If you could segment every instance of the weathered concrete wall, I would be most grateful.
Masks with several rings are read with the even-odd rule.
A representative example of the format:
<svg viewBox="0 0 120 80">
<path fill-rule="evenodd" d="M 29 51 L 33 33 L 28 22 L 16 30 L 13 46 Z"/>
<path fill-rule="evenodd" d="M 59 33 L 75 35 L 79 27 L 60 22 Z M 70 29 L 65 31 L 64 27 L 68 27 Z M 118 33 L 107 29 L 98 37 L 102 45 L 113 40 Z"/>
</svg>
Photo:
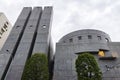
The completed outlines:
<svg viewBox="0 0 120 80">
<path fill-rule="evenodd" d="M 15 54 L 14 59 L 13 59 L 8 71 L 8 72 L 5 79 L 8 80 L 21 80 L 21 78 L 24 67 L 26 61 L 28 56 L 30 55 L 34 40 L 37 26 L 40 15 L 42 11 L 42 8 L 40 7 L 35 7 L 32 12 L 29 19 L 27 24 L 23 35 L 19 45 Z"/>
<path fill-rule="evenodd" d="M 1 78 L 4 78 L 5 74 L 7 73 L 7 69 L 8 69 L 11 62 L 12 58 L 16 51 L 18 46 L 21 39 L 21 37 L 23 34 L 24 29 L 26 24 L 29 17 L 30 11 L 31 13 L 31 8 L 27 7 L 23 8 L 23 9 L 14 26 L 6 42 L 0 52 L 0 78 L 1 80 L 4 80 L 2 79 Z"/>
<path fill-rule="evenodd" d="M 32 56 L 31 55 L 38 52 L 45 53 L 48 57 L 49 62 L 51 59 L 52 61 L 52 53 L 49 53 L 52 51 L 52 47 L 50 47 L 51 41 L 51 25 L 50 25 L 52 17 L 52 7 L 49 6 L 42 9 L 42 7 L 35 7 L 32 11 L 32 8 L 30 7 L 25 7 L 22 11 L 15 24 L 5 44 L 0 53 L 0 76 L 1 80 L 21 80 L 22 75 L 25 63 L 28 58 Z M 51 67 L 50 63 L 49 64 Z"/>
<path fill-rule="evenodd" d="M 35 45 L 32 53 L 35 54 L 33 53 L 38 53 L 38 52 L 47 54 L 48 56 L 48 50 L 50 42 L 51 32 L 51 26 L 49 25 L 51 25 L 52 11 L 52 7 L 45 7 L 42 13 L 41 18 L 39 22 L 37 33 L 36 40 L 35 41 Z"/>
<path fill-rule="evenodd" d="M 56 45 L 55 61 L 54 65 L 54 69 L 53 80 L 77 80 L 77 76 L 75 68 L 75 61 L 77 57 L 77 55 L 83 52 L 89 52 L 93 54 L 95 56 L 98 63 L 100 67 L 102 72 L 103 72 L 103 75 L 106 71 L 107 72 L 108 69 L 106 67 L 106 63 L 109 67 L 110 66 L 117 64 L 120 61 L 118 57 L 116 60 L 99 60 L 98 51 L 100 50 L 104 50 L 105 52 L 105 56 L 107 57 L 111 56 L 111 52 L 114 51 L 116 51 L 118 54 L 120 51 L 120 43 L 116 44 L 111 42 L 109 35 L 108 35 L 105 33 L 101 31 L 96 30 L 92 30 L 86 29 L 87 30 L 82 30 L 76 31 L 66 35 L 61 39 L 60 40 Z M 106 79 L 108 79 L 104 76 L 102 76 Z M 111 79 L 114 80 L 114 79 L 115 78 Z M 113 73 L 112 75 L 114 75 Z M 119 77 L 118 75 L 117 77 Z M 119 80 L 118 78 L 117 80 Z M 109 77 L 110 79 L 110 76 Z"/>
</svg>

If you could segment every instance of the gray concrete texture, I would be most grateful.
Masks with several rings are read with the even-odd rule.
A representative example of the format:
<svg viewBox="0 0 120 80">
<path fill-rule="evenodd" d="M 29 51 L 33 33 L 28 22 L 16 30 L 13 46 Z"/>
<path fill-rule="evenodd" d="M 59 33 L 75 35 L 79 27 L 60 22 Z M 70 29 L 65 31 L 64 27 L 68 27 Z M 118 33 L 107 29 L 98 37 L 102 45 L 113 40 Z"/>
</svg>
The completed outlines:
<svg viewBox="0 0 120 80">
<path fill-rule="evenodd" d="M 42 10 L 42 8 L 34 8 L 31 14 L 27 24 L 23 35 L 19 45 L 17 49 L 16 53 L 13 60 L 12 61 L 7 74 L 5 79 L 8 80 L 13 80 L 13 79 L 17 80 L 21 80 L 22 73 L 24 68 L 25 63 L 28 57 L 30 52 L 31 46 L 33 46 L 32 44 L 34 36 L 35 36 L 35 31 L 37 27 L 39 17 Z M 13 76 L 12 76 L 13 74 L 18 74 Z"/>
<path fill-rule="evenodd" d="M 23 8 L 23 9 L 19 17 L 18 18 L 18 19 L 15 24 L 9 36 L 8 37 L 7 41 L 6 42 L 0 52 L 0 79 L 3 80 L 4 75 L 5 77 L 6 71 L 7 70 L 12 59 L 13 55 L 16 50 L 16 49 L 18 46 L 22 33 L 26 24 L 26 22 L 29 16 L 31 9 L 32 8 L 28 8 L 27 7 Z M 24 15 L 24 17 L 20 17 L 23 16 Z M 19 24 L 19 28 L 18 26 Z"/>
<path fill-rule="evenodd" d="M 49 7 L 49 6 L 42 9 L 42 7 L 35 7 L 32 11 L 32 8 L 30 7 L 24 7 L 14 26 L 5 44 L 0 53 L 0 72 L 1 70 L 0 76 L 1 80 L 21 80 L 22 75 L 26 60 L 33 54 L 36 52 L 39 53 L 43 53 L 47 55 L 52 57 L 51 53 L 49 53 L 50 51 L 49 47 L 51 43 L 50 39 L 50 31 L 51 27 L 50 27 L 52 11 L 52 7 Z M 49 58 L 48 60 L 50 60 Z"/>
<path fill-rule="evenodd" d="M 111 42 L 109 35 L 101 31 L 97 30 L 86 29 L 84 30 L 80 30 L 70 33 L 66 35 L 61 39 L 60 40 L 56 45 L 56 49 L 54 65 L 53 80 L 77 80 L 77 75 L 75 67 L 75 61 L 78 55 L 79 54 L 83 52 L 88 52 L 92 53 L 95 57 L 103 74 L 103 80 L 118 80 L 120 79 L 120 75 L 118 74 L 112 73 L 112 71 L 115 71 L 116 73 L 120 73 L 119 70 L 115 70 L 111 68 L 113 66 L 117 66 L 120 62 L 119 56 L 116 60 L 99 60 L 99 58 L 98 54 L 99 50 L 101 50 L 105 51 L 105 57 L 110 57 L 113 55 L 110 53 L 114 52 L 118 53 L 118 56 L 120 55 L 120 43 Z M 110 67 L 108 71 L 108 68 L 106 68 L 106 65 Z M 113 76 L 110 75 L 109 76 L 109 72 L 113 75 Z M 114 76 L 115 74 L 115 77 L 113 77 Z"/>
<path fill-rule="evenodd" d="M 32 53 L 34 53 L 32 54 L 40 52 L 43 53 L 48 53 L 48 49 L 50 45 L 50 39 L 51 29 L 50 24 L 51 26 L 52 12 L 52 7 L 45 7 L 43 11 L 43 14 L 41 15 L 41 19 L 40 19 L 38 27 L 37 34 L 35 42 L 34 48 Z"/>
</svg>

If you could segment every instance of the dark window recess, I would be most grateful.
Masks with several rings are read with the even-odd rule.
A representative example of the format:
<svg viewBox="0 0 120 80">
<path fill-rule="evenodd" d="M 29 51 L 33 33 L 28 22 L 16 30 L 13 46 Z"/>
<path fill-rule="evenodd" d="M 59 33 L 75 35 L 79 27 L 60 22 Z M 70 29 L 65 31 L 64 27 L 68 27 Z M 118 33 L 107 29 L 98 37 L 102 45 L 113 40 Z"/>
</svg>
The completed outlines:
<svg viewBox="0 0 120 80">
<path fill-rule="evenodd" d="M 43 25 L 42 28 L 46 28 L 46 25 Z"/>
<path fill-rule="evenodd" d="M 69 42 L 73 42 L 73 41 L 72 37 L 70 40 L 69 38 Z"/>
<path fill-rule="evenodd" d="M 102 40 L 101 36 L 97 36 L 98 38 L 98 40 Z"/>
<path fill-rule="evenodd" d="M 0 36 L 1 35 L 4 33 L 0 32 Z"/>
<path fill-rule="evenodd" d="M 5 23 L 3 27 L 6 29 L 7 27 L 7 25 Z"/>
<path fill-rule="evenodd" d="M 10 24 L 7 22 L 6 20 L 6 24 Z"/>
<path fill-rule="evenodd" d="M 9 52 L 8 48 L 6 51 Z"/>
<path fill-rule="evenodd" d="M 88 35 L 88 39 L 92 39 L 92 36 L 90 35 Z"/>
<path fill-rule="evenodd" d="M 64 40 L 63 43 L 66 43 Z"/>
<path fill-rule="evenodd" d="M 28 26 L 31 27 L 32 27 L 32 25 Z"/>
<path fill-rule="evenodd" d="M 6 31 L 2 28 L 1 27 L 1 32 L 5 32 Z"/>
<path fill-rule="evenodd" d="M 109 42 L 108 38 L 105 38 L 106 42 Z"/>
<path fill-rule="evenodd" d="M 21 26 L 16 26 L 16 28 L 19 28 Z"/>
<path fill-rule="evenodd" d="M 82 36 L 78 36 L 78 40 L 82 40 Z"/>
<path fill-rule="evenodd" d="M 3 26 L 6 31 L 7 31 L 7 25 L 5 23 L 4 26 Z"/>
</svg>

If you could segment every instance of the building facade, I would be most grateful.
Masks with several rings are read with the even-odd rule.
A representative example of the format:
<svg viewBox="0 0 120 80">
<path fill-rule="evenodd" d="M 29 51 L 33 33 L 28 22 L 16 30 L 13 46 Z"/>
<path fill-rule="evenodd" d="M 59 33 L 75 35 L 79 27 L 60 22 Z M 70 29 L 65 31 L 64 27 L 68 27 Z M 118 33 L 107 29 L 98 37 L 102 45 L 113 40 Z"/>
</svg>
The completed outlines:
<svg viewBox="0 0 120 80">
<path fill-rule="evenodd" d="M 0 52 L 0 79 L 3 80 L 21 80 L 22 74 L 25 64 L 26 61 L 32 54 L 37 53 L 43 53 L 47 55 L 49 60 L 49 67 L 52 59 L 52 56 L 51 51 L 52 51 L 50 47 L 52 47 L 51 44 L 51 34 L 50 36 L 51 29 L 50 24 L 51 26 L 52 12 L 52 7 L 47 6 L 49 7 L 44 7 L 44 9 L 41 8 L 43 7 L 34 7 L 34 9 L 33 9 L 30 7 L 24 7 L 17 20 L 13 27 L 11 32 L 6 42 Z"/>
<path fill-rule="evenodd" d="M 94 55 L 96 59 L 103 74 L 103 80 L 120 80 L 120 57 L 119 59 L 120 51 L 120 42 L 111 42 L 109 35 L 103 32 L 98 30 L 86 29 L 84 30 L 79 30 L 68 34 L 61 38 L 59 42 L 56 45 L 56 50 L 54 63 L 54 67 L 53 80 L 77 80 L 77 75 L 75 67 L 75 61 L 79 53 L 80 54 L 86 52 L 88 52 Z M 97 54 L 101 52 L 103 52 L 104 56 L 101 56 Z"/>
<path fill-rule="evenodd" d="M 103 74 L 103 80 L 120 80 L 120 57 L 119 59 L 120 51 L 120 42 L 112 42 L 109 36 L 109 35 L 104 32 L 97 30 L 90 29 L 80 30 L 70 33 L 62 37 L 56 45 L 56 50 L 54 58 L 54 65 L 52 65 L 53 57 L 52 50 L 53 50 L 52 46 L 51 33 L 51 28 L 52 14 L 53 10 L 51 6 L 48 6 L 43 8 L 41 7 L 34 7 L 32 10 L 32 7 L 24 7 L 18 18 L 11 31 L 11 32 L 6 41 L 0 52 L 0 80 L 21 80 L 22 75 L 26 60 L 36 53 L 43 53 L 47 55 L 49 63 L 49 70 L 51 75 L 53 71 L 53 76 L 49 75 L 54 79 L 51 80 L 77 80 L 77 75 L 75 67 L 75 61 L 78 55 L 84 52 L 88 52 L 94 55 L 96 59 Z M 5 23 L 6 26 L 10 23 Z M 105 55 L 101 55 L 98 53 L 101 53 Z M 53 66 L 54 66 L 54 70 L 52 71 Z M 7 30 L 5 26 L 5 30 Z"/>
<path fill-rule="evenodd" d="M 8 19 L 7 18 L 4 14 L 5 13 L 0 13 L 0 51 L 3 46 L 12 28 L 12 26 Z"/>
</svg>

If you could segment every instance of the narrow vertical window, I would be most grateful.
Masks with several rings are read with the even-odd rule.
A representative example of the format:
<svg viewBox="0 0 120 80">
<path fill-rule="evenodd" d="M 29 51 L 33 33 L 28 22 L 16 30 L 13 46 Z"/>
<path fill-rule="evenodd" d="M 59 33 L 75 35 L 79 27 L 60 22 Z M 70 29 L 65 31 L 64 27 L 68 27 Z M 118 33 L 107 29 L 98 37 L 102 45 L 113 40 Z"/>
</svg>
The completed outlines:
<svg viewBox="0 0 120 80">
<path fill-rule="evenodd" d="M 82 36 L 78 36 L 78 40 L 82 40 Z"/>
</svg>

